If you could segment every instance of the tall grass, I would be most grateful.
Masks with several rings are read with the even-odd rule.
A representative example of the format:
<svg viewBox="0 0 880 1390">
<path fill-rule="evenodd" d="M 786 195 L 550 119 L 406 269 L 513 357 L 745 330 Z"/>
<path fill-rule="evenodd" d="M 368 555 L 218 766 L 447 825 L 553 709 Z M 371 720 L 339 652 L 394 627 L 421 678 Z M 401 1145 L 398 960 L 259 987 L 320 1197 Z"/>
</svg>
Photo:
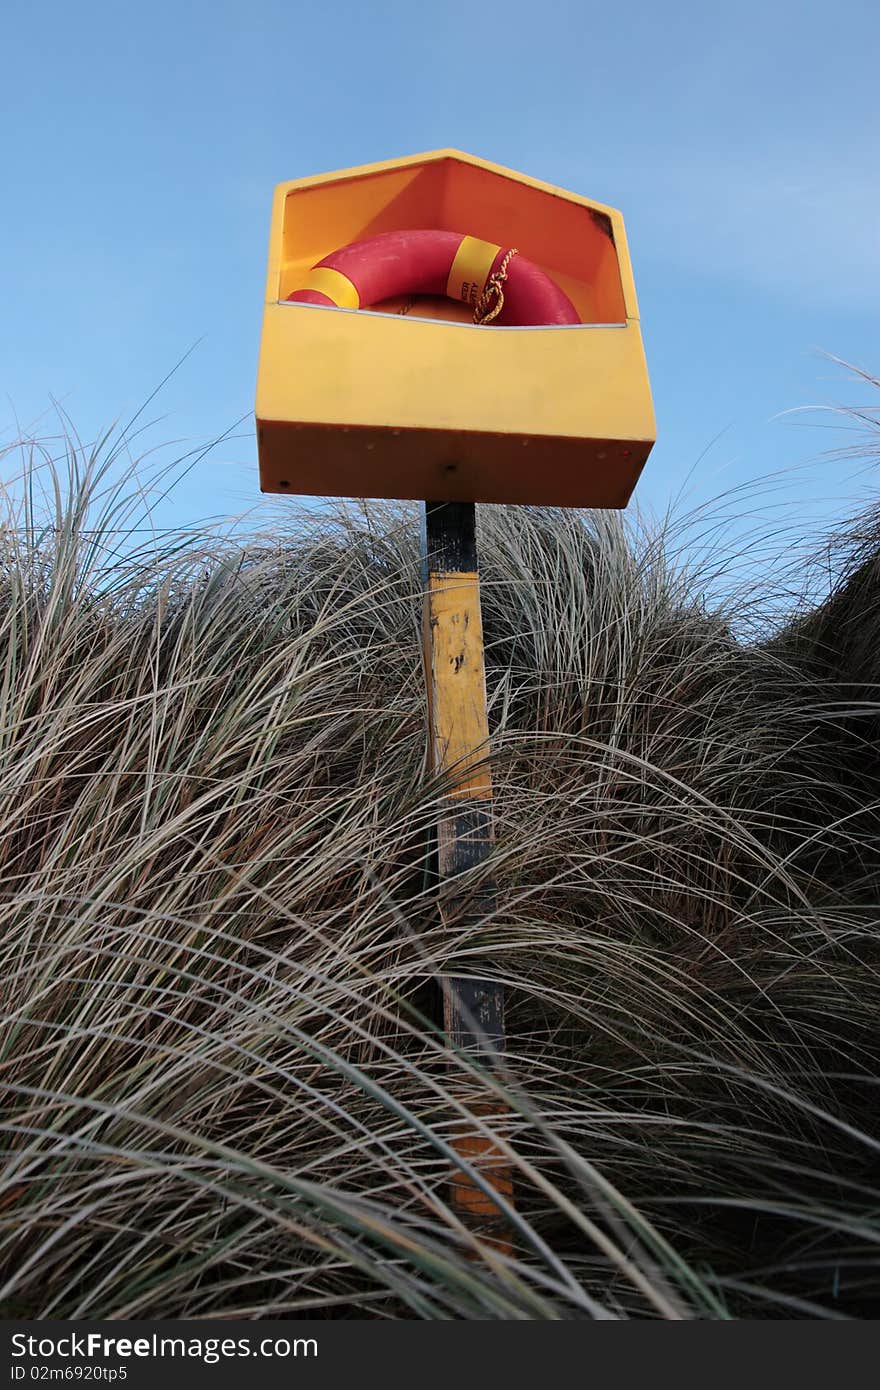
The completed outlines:
<svg viewBox="0 0 880 1390">
<path fill-rule="evenodd" d="M 143 492 L 112 482 L 120 441 L 105 440 L 94 450 L 34 451 L 8 501 L 0 565 L 0 1073 L 4 1159 L 0 1189 L 0 1304 L 7 1316 L 86 1318 L 284 1316 L 501 1319 L 870 1316 L 879 1297 L 878 968 L 877 547 L 874 523 L 849 549 L 830 600 L 758 645 L 736 639 L 736 611 L 708 606 L 697 579 L 668 560 L 663 534 L 627 529 L 619 516 L 482 508 L 480 536 L 498 840 L 489 869 L 499 888 L 497 910 L 474 930 L 438 921 L 430 835 L 444 787 L 426 773 L 416 509 L 379 505 L 297 515 L 268 534 L 143 535 Z M 464 1127 L 491 1128 L 516 1169 L 510 1252 L 464 1228 L 447 1201 L 455 1138 Z M 508 1004 L 509 1047 L 497 1076 L 450 1052 L 432 1021 L 431 981 L 445 973 L 503 980 Z"/>
</svg>

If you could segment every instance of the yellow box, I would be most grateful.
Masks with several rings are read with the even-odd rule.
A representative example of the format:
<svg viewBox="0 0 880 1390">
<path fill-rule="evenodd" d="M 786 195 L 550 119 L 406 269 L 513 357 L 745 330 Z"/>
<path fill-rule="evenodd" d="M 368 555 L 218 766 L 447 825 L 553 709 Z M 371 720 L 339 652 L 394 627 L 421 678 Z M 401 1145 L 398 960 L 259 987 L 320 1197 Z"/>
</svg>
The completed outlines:
<svg viewBox="0 0 880 1390">
<path fill-rule="evenodd" d="M 256 408 L 261 487 L 265 492 L 603 507 L 625 507 L 655 438 L 655 424 L 623 217 L 614 209 L 450 149 L 279 184 L 274 198 Z M 435 227 L 518 249 L 562 286 L 584 321 L 564 328 L 475 326 L 465 305 L 430 299 L 413 306 L 389 301 L 364 310 L 285 302 L 316 263 L 339 247 L 383 232 Z"/>
</svg>

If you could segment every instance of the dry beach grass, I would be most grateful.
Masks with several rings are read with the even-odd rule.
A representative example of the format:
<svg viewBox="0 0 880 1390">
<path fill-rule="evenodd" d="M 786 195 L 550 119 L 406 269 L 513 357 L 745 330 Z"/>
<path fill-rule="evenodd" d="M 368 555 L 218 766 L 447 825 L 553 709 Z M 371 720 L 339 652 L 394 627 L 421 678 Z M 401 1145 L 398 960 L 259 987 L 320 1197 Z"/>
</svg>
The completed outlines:
<svg viewBox="0 0 880 1390">
<path fill-rule="evenodd" d="M 430 830 L 443 789 L 425 773 L 416 510 L 401 505 L 302 515 L 279 535 L 122 536 L 140 504 L 114 483 L 117 442 L 31 454 L 28 486 L 9 497 L 0 579 L 0 1069 L 3 1163 L 0 1185 L 0 1304 L 6 1314 L 48 1318 L 339 1316 L 508 1319 L 871 1316 L 880 1292 L 877 1090 L 880 875 L 877 525 L 866 517 L 841 551 L 829 600 L 757 642 L 738 638 L 732 609 L 707 606 L 697 578 L 669 561 L 664 534 L 627 528 L 619 516 L 483 509 L 480 540 L 498 827 L 499 910 L 474 933 L 441 928 L 434 909 Z M 446 1202 L 452 1137 L 468 1114 L 507 1143 L 517 1178 L 513 1252 L 474 1243 Z M 511 1030 L 503 1074 L 493 1078 L 446 1049 L 428 1010 L 430 979 L 444 972 L 504 980 Z M 503 1099 L 504 1118 L 480 1119 L 479 1096 Z"/>
</svg>

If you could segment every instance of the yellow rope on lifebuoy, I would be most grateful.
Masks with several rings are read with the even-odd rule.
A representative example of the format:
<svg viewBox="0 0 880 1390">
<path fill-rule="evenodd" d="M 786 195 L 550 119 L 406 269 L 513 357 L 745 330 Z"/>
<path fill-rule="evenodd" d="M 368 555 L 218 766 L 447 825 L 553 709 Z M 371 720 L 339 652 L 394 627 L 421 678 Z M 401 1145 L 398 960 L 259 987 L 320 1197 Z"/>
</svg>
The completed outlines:
<svg viewBox="0 0 880 1390">
<path fill-rule="evenodd" d="M 503 285 L 507 277 L 507 269 L 510 262 L 518 252 L 518 248 L 511 248 L 505 255 L 498 268 L 489 278 L 474 310 L 474 323 L 478 325 L 491 323 L 500 313 L 504 304 Z M 490 307 L 493 296 L 496 302 Z"/>
</svg>

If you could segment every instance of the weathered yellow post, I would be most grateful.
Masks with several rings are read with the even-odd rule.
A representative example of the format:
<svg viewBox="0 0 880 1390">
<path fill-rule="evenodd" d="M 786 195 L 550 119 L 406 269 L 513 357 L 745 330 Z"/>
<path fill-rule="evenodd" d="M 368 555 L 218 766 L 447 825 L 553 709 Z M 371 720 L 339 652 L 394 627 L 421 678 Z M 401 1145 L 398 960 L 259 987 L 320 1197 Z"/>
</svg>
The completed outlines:
<svg viewBox="0 0 880 1390">
<path fill-rule="evenodd" d="M 487 861 L 493 844 L 492 799 L 483 635 L 477 558 L 474 503 L 425 502 L 423 545 L 424 581 L 424 637 L 430 763 L 444 791 L 437 832 L 440 919 L 458 932 L 491 917 L 495 907 L 494 883 L 483 879 L 479 892 L 466 893 L 457 879 Z M 444 1031 L 452 1044 L 493 1066 L 504 1049 L 504 1001 L 501 983 L 485 980 L 448 977 L 442 982 Z M 453 1177 L 452 1200 L 461 1214 L 485 1234 L 504 1240 L 504 1222 L 496 1203 L 460 1169 Z M 459 1150 L 508 1201 L 512 1196 L 512 1177 L 506 1157 L 484 1135 L 468 1134 L 458 1139 Z M 487 1105 L 475 1097 L 472 1105 L 486 1115 Z"/>
<path fill-rule="evenodd" d="M 488 859 L 492 844 L 492 803 L 474 509 L 477 502 L 624 508 L 656 436 L 634 285 L 622 217 L 617 210 L 453 149 L 282 183 L 275 188 L 256 406 L 261 488 L 276 493 L 425 500 L 425 642 L 431 758 L 444 789 L 438 827 L 441 915 L 455 929 L 486 918 L 494 907 L 494 889 L 484 877 L 480 894 L 465 899 L 461 875 Z M 500 984 L 452 977 L 444 982 L 444 1024 L 451 1043 L 490 1064 L 504 1048 L 504 1007 Z M 511 1195 L 509 1166 L 488 1139 L 463 1134 L 457 1152 L 475 1164 L 500 1194 Z M 481 1230 L 499 1214 L 492 1200 L 460 1171 L 453 1178 L 454 1205 Z"/>
</svg>

